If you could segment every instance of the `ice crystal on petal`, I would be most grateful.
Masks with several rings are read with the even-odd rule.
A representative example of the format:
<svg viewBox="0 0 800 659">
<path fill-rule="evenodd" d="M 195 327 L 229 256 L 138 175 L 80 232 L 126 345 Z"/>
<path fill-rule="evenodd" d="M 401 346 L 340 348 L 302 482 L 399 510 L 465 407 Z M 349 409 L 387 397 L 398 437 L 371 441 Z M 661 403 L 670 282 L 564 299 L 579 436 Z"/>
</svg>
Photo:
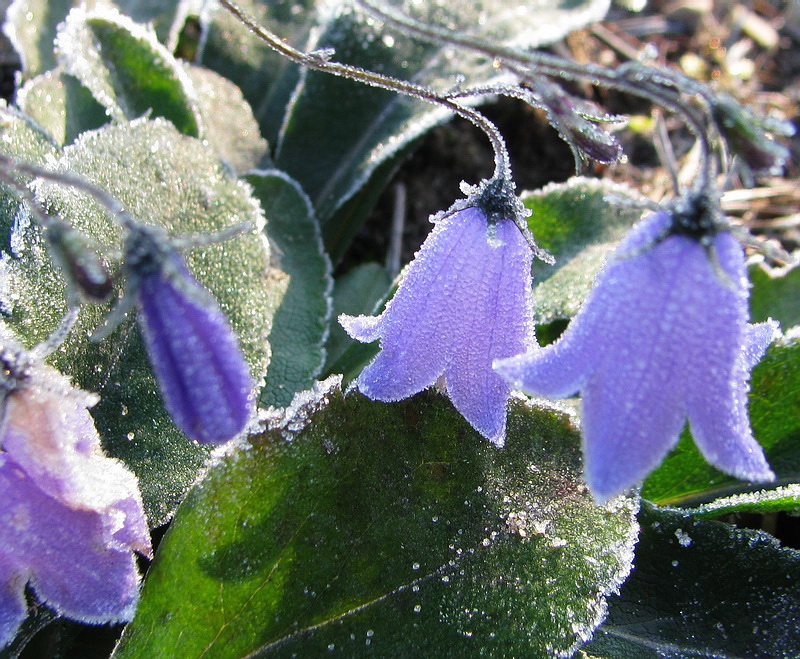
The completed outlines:
<svg viewBox="0 0 800 659">
<path fill-rule="evenodd" d="M 597 499 L 603 501 L 636 484 L 655 468 L 676 443 L 687 418 L 698 447 L 711 465 L 744 480 L 759 481 L 774 479 L 761 448 L 752 436 L 746 411 L 749 371 L 764 353 L 777 327 L 773 322 L 752 326 L 747 323 L 748 288 L 743 250 L 731 234 L 724 230 L 708 233 L 709 249 L 696 237 L 681 231 L 669 233 L 674 221 L 670 214 L 661 210 L 638 224 L 597 279 L 595 288 L 561 338 L 544 349 L 497 362 L 494 367 L 517 387 L 536 395 L 559 398 L 581 393 L 586 480 Z"/>
<path fill-rule="evenodd" d="M 513 355 L 534 346 L 531 286 L 531 250 L 511 217 L 499 217 L 490 209 L 476 205 L 463 207 L 441 217 L 409 266 L 395 295 L 379 317 L 341 315 L 340 323 L 354 339 L 364 342 L 381 341 L 381 351 L 356 379 L 357 388 L 373 400 L 394 401 L 406 398 L 432 385 L 443 375 L 448 395 L 456 408 L 477 431 L 497 445 L 505 443 L 506 407 L 511 387 L 492 370 L 492 360 Z"/>
<path fill-rule="evenodd" d="M 150 538 L 136 478 L 122 463 L 104 455 L 89 410 L 98 397 L 73 388 L 64 376 L 48 366 L 31 360 L 4 328 L 0 335 L 3 365 L 0 434 L 0 497 L 3 501 L 0 518 L 0 648 L 12 640 L 27 611 L 24 589 L 29 582 L 40 599 L 65 616 L 92 623 L 130 621 L 137 600 L 139 577 L 133 551 L 151 556 Z"/>
<path fill-rule="evenodd" d="M 253 405 L 253 384 L 248 367 L 232 329 L 216 302 L 189 272 L 180 253 L 169 244 L 167 237 L 151 227 L 134 227 L 129 236 L 126 267 L 131 287 L 135 289 L 139 306 L 139 322 L 148 352 L 166 407 L 176 424 L 187 436 L 200 442 L 219 443 L 229 440 L 245 428 L 250 418 Z"/>
</svg>

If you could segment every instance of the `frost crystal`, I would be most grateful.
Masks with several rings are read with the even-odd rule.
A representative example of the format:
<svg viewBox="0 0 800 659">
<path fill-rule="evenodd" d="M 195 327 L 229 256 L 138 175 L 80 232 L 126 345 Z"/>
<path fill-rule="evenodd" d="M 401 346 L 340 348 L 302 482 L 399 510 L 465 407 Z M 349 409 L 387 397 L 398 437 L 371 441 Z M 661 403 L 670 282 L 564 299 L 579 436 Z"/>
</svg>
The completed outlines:
<svg viewBox="0 0 800 659">
<path fill-rule="evenodd" d="M 688 416 L 696 445 L 711 464 L 727 473 L 746 480 L 761 481 L 774 478 L 759 444 L 753 438 L 746 411 L 749 371 L 762 356 L 776 329 L 774 322 L 748 326 L 748 289 L 742 248 L 728 231 L 709 231 L 705 225 L 693 227 L 701 233 L 694 235 L 667 212 L 659 211 L 636 226 L 597 279 L 596 286 L 561 339 L 544 349 L 497 362 L 495 368 L 517 386 L 532 394 L 560 398 L 581 394 L 586 479 L 596 499 L 603 501 L 636 484 L 655 468 L 676 442 Z"/>
<path fill-rule="evenodd" d="M 48 366 L 36 362 L 16 344 L 5 329 L 0 333 L 3 374 L 0 378 L 0 414 L 0 498 L 4 502 L 0 510 L 0 648 L 10 643 L 26 614 L 25 586 L 29 582 L 40 599 L 64 616 L 92 623 L 110 623 L 130 620 L 138 598 L 139 577 L 133 551 L 151 556 L 150 538 L 136 478 L 121 462 L 104 456 L 89 410 L 98 397 L 73 388 L 64 376 Z"/>
<path fill-rule="evenodd" d="M 491 369 L 493 360 L 514 355 L 535 345 L 532 320 L 531 251 L 514 222 L 510 204 L 504 198 L 483 198 L 483 202 L 457 209 L 441 217 L 408 268 L 396 294 L 379 317 L 341 315 L 340 323 L 351 336 L 361 342 L 381 341 L 381 351 L 356 379 L 357 388 L 373 400 L 396 401 L 411 396 L 432 385 L 443 375 L 448 394 L 455 407 L 477 431 L 497 445 L 504 444 L 506 425 L 506 407 L 511 387 Z"/>
</svg>

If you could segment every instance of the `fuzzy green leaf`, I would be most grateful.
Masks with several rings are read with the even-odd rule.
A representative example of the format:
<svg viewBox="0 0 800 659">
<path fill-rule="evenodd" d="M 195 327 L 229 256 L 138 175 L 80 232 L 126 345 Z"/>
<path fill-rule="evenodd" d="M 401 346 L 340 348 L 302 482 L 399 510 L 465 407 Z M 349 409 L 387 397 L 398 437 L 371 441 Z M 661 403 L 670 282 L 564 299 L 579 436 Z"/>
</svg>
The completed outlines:
<svg viewBox="0 0 800 659">
<path fill-rule="evenodd" d="M 190 78 L 165 47 L 159 43 L 152 29 L 140 25 L 115 10 L 107 8 L 88 11 L 81 9 L 72 9 L 57 35 L 56 46 L 59 60 L 68 72 L 79 80 L 116 121 L 132 120 L 145 115 L 167 118 L 183 133 L 194 137 L 201 136 L 202 128 Z"/>
<path fill-rule="evenodd" d="M 58 152 L 58 147 L 52 136 L 43 130 L 41 126 L 30 117 L 12 107 L 8 107 L 4 101 L 0 99 L 0 151 L 3 155 L 35 164 L 41 164 Z M 0 182 L 0 249 L 6 249 L 9 245 L 11 227 L 20 207 L 19 195 Z M 29 180 L 30 176 L 22 176 L 17 179 L 24 184 Z M 5 295 L 4 291 L 0 290 L 0 295 Z"/>
<path fill-rule="evenodd" d="M 22 60 L 22 71 L 27 79 L 56 67 L 56 60 L 53 45 L 58 25 L 65 19 L 71 8 L 81 6 L 91 9 L 98 5 L 115 6 L 135 21 L 141 23 L 152 23 L 161 41 L 173 43 L 185 17 L 185 0 L 91 0 L 13 0 L 9 7 L 5 29 Z"/>
<path fill-rule="evenodd" d="M 192 82 L 207 140 L 222 160 L 230 165 L 233 170 L 240 174 L 261 165 L 268 151 L 268 144 L 261 136 L 251 108 L 243 97 L 241 92 L 234 84 L 211 70 L 193 65 L 183 64 Z"/>
<path fill-rule="evenodd" d="M 104 109 L 94 98 L 89 90 L 74 77 L 65 73 L 59 68 L 34 77 L 26 82 L 18 92 L 16 102 L 19 108 L 46 130 L 59 145 L 71 144 L 82 132 L 98 128 L 108 122 L 109 118 Z"/>
<path fill-rule="evenodd" d="M 284 57 L 276 53 L 257 37 L 248 31 L 233 15 L 218 7 L 214 12 L 200 14 L 205 35 L 199 59 L 203 65 L 217 72 L 237 85 L 253 109 L 263 135 L 272 144 L 276 142 L 287 105 L 299 78 L 299 68 Z M 317 0 L 279 0 L 266 3 L 255 0 L 240 0 L 236 3 L 249 15 L 292 44 L 303 45 L 315 23 Z"/>
<path fill-rule="evenodd" d="M 521 194 L 522 201 L 532 212 L 528 222 L 538 244 L 556 258 L 554 267 L 538 260 L 533 264 L 535 316 L 537 323 L 547 323 L 574 316 L 589 292 L 606 258 L 622 237 L 641 216 L 641 207 L 620 205 L 620 200 L 635 200 L 635 194 L 631 188 L 602 180 L 574 177 L 565 183 L 551 184 L 540 190 Z"/>
<path fill-rule="evenodd" d="M 246 185 L 230 177 L 212 151 L 200 141 L 179 134 L 168 121 L 140 121 L 105 127 L 83 135 L 51 164 L 54 169 L 81 176 L 114 195 L 140 222 L 163 225 L 172 236 L 210 232 L 245 221 L 253 223 L 253 231 L 227 242 L 199 248 L 185 255 L 191 272 L 212 292 L 236 331 L 256 381 L 263 379 L 270 355 L 267 340 L 271 319 L 280 294 L 268 272 L 268 247 L 262 235 L 264 217 Z M 164 409 L 133 316 L 99 345 L 86 340 L 109 310 L 108 305 L 83 305 L 76 327 L 51 361 L 83 388 L 101 394 L 101 402 L 92 410 L 107 453 L 124 460 L 138 476 L 151 525 L 163 523 L 194 479 L 207 451 L 180 434 Z M 37 227 L 17 223 L 9 255 L 3 259 L 11 297 L 7 302 L 10 324 L 29 346 L 41 341 L 56 325 L 65 309 L 65 285 L 59 270 L 53 265 Z M 62 185 L 39 183 L 36 190 L 43 204 L 92 238 L 113 269 L 112 254 L 120 249 L 121 231 L 101 208 L 84 194 Z"/>
<path fill-rule="evenodd" d="M 795 253 L 796 262 L 791 266 L 780 268 L 771 267 L 765 263 L 762 257 L 757 257 L 752 260 L 749 269 L 749 277 L 752 286 L 750 296 L 751 322 L 760 322 L 772 318 L 780 322 L 784 328 L 800 325 L 800 270 L 800 253 Z"/>
<path fill-rule="evenodd" d="M 297 184 L 280 171 L 273 170 L 249 173 L 246 178 L 260 202 L 268 220 L 266 231 L 273 247 L 274 265 L 289 276 L 288 288 L 275 314 L 269 339 L 272 355 L 260 401 L 262 405 L 286 406 L 290 403 L 294 394 L 310 387 L 320 372 L 325 358 L 324 344 L 331 307 L 331 291 L 332 283 L 330 262 L 323 249 L 320 230 L 309 201 Z"/>
<path fill-rule="evenodd" d="M 596 506 L 581 480 L 577 430 L 560 414 L 516 401 L 511 407 L 507 445 L 500 451 L 478 436 L 443 397 L 431 391 L 389 406 L 354 393 L 344 398 L 330 379 L 278 417 L 268 420 L 268 431 L 217 455 L 204 478 L 182 504 L 150 570 L 135 620 L 127 627 L 115 654 L 116 659 L 161 656 L 366 656 L 569 656 L 603 619 L 607 593 L 615 591 L 628 572 L 636 533 L 634 500 L 619 498 L 606 507 Z"/>
<path fill-rule="evenodd" d="M 794 483 L 789 485 L 728 496 L 688 509 L 687 512 L 698 518 L 714 518 L 729 514 L 746 512 L 763 514 L 775 512 L 800 510 L 800 484 Z"/>
</svg>

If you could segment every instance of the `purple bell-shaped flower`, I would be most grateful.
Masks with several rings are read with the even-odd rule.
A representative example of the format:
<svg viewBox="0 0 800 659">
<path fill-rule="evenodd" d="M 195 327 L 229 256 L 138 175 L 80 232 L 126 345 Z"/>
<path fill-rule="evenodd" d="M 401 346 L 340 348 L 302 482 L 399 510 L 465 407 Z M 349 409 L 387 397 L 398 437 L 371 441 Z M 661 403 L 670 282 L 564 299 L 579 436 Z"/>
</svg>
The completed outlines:
<svg viewBox="0 0 800 659">
<path fill-rule="evenodd" d="M 475 429 L 498 446 L 504 443 L 506 427 L 506 407 L 511 389 L 508 383 L 492 370 L 492 361 L 526 350 L 535 344 L 532 316 L 531 271 L 532 251 L 514 220 L 520 209 L 509 183 L 497 180 L 484 183 L 475 195 L 434 219 L 434 228 L 407 269 L 397 291 L 380 316 L 340 316 L 340 323 L 353 338 L 364 343 L 381 340 L 381 351 L 354 381 L 359 390 L 373 400 L 396 401 L 414 395 L 443 377 L 447 393 L 456 408 Z"/>
<path fill-rule="evenodd" d="M 774 322 L 748 326 L 748 285 L 743 248 L 729 231 L 710 225 L 701 207 L 697 216 L 659 211 L 639 223 L 621 244 L 598 277 L 595 287 L 560 339 L 550 346 L 495 363 L 495 369 L 518 388 L 535 395 L 560 398 L 581 394 L 585 478 L 597 501 L 604 501 L 639 482 L 658 465 L 676 443 L 687 418 L 697 445 L 709 463 L 727 473 L 752 482 L 774 479 L 761 447 L 752 436 L 747 413 L 749 371 L 764 353 L 776 329 Z"/>
<path fill-rule="evenodd" d="M 105 456 L 89 410 L 98 396 L 73 388 L 65 377 L 21 349 L 4 327 L 0 327 L 0 359 L 3 369 L 0 379 L 0 498 L 3 502 L 0 508 L 0 648 L 12 641 L 27 612 L 25 588 L 29 583 L 39 598 L 61 615 L 88 623 L 113 623 L 131 620 L 138 599 L 139 578 L 134 551 L 151 557 L 150 539 L 136 477 L 122 462 Z"/>
</svg>

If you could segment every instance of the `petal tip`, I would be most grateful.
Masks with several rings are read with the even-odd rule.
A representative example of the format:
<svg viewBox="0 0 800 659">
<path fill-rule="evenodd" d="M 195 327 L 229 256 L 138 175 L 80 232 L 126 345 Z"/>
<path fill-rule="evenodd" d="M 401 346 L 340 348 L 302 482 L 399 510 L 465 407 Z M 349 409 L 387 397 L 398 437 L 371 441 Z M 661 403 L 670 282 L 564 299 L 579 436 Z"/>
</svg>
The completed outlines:
<svg viewBox="0 0 800 659">
<path fill-rule="evenodd" d="M 372 316 L 362 315 L 354 316 L 346 314 L 340 314 L 338 317 L 338 322 L 349 336 L 355 340 L 364 343 L 370 343 L 380 338 L 380 323 L 382 316 Z"/>
</svg>

